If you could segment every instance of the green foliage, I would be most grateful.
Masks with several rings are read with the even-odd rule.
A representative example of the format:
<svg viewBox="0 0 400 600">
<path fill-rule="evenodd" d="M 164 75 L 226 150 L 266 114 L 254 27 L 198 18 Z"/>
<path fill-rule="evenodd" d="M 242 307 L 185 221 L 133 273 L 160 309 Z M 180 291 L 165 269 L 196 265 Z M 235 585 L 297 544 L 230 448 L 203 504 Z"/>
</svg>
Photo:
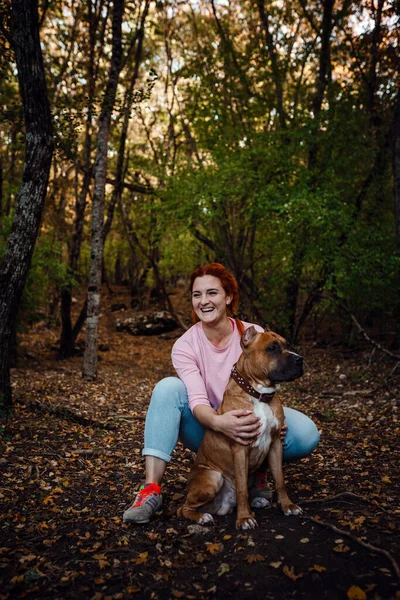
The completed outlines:
<svg viewBox="0 0 400 600">
<path fill-rule="evenodd" d="M 75 285 L 75 281 L 68 273 L 67 266 L 61 254 L 61 244 L 56 241 L 54 234 L 42 234 L 39 238 L 36 245 L 26 283 L 19 311 L 19 323 L 36 320 L 38 314 L 49 299 L 62 285 L 68 284 Z M 11 229 L 12 217 L 4 218 L 0 232 L 0 259 L 1 261 L 6 250 L 8 238 Z"/>
</svg>

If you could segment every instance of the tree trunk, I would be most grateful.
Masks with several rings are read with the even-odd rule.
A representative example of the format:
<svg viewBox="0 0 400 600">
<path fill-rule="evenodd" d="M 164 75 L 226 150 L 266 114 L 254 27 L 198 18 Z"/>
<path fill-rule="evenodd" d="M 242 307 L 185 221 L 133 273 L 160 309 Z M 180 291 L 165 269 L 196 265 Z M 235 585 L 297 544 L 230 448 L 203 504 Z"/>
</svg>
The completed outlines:
<svg viewBox="0 0 400 600">
<path fill-rule="evenodd" d="M 74 276 L 77 272 L 83 233 L 86 202 L 90 187 L 92 175 L 91 170 L 92 137 L 93 109 L 95 90 L 95 50 L 98 21 L 93 13 L 92 0 L 88 1 L 89 42 L 89 55 L 87 67 L 88 87 L 88 108 L 86 122 L 84 153 L 83 179 L 81 191 L 76 197 L 74 227 L 69 250 L 68 265 L 70 273 Z M 67 359 L 73 354 L 76 337 L 71 334 L 77 328 L 72 326 L 71 310 L 72 302 L 72 285 L 68 284 L 61 289 L 61 320 L 62 326 L 58 356 L 60 360 Z M 76 169 L 80 168 L 76 164 Z M 86 307 L 84 310 L 86 315 Z"/>
<path fill-rule="evenodd" d="M 272 77 L 275 87 L 278 113 L 280 125 L 283 130 L 286 129 L 286 118 L 283 101 L 283 94 L 282 77 L 278 62 L 278 58 L 273 37 L 269 28 L 268 15 L 265 9 L 264 0 L 258 0 L 258 7 L 259 13 L 263 26 L 265 34 L 269 57 L 270 57 L 272 72 Z"/>
<path fill-rule="evenodd" d="M 333 11 L 335 0 L 324 0 L 323 5 L 324 8 L 323 13 L 321 37 L 321 45 L 318 76 L 316 82 L 316 91 L 314 96 L 312 105 L 315 127 L 314 133 L 310 145 L 308 161 L 308 165 L 311 172 L 315 167 L 317 162 L 318 150 L 318 143 L 317 138 L 320 126 L 320 116 L 325 90 L 328 84 L 331 72 L 331 38 L 333 23 Z"/>
<path fill-rule="evenodd" d="M 394 118 L 393 133 L 393 184 L 394 204 L 396 235 L 396 245 L 398 258 L 400 258 L 400 92 L 398 92 Z M 396 334 L 393 346 L 394 350 L 400 348 L 400 320 L 398 317 L 396 327 Z M 398 266 L 398 282 L 400 287 L 400 270 Z"/>
<path fill-rule="evenodd" d="M 107 149 L 111 117 L 114 105 L 122 60 L 122 20 L 124 5 L 124 0 L 114 0 L 113 12 L 112 41 L 112 54 L 110 72 L 99 121 L 99 128 L 97 140 L 97 148 L 94 169 L 94 194 L 92 206 L 92 235 L 90 269 L 88 288 L 88 303 L 86 325 L 86 340 L 83 367 L 83 377 L 88 380 L 95 380 L 97 376 L 97 355 L 102 269 L 104 244 L 103 239 L 104 209 L 105 191 L 107 171 Z"/>
<path fill-rule="evenodd" d="M 11 405 L 12 399 L 9 366 L 9 345 L 40 225 L 45 200 L 53 150 L 53 136 L 39 32 L 37 0 L 12 0 L 11 22 L 12 32 L 12 40 L 18 72 L 19 87 L 23 103 L 26 135 L 25 159 L 21 185 L 18 196 L 16 211 L 5 255 L 0 268 L 0 406 L 7 407 Z"/>
<path fill-rule="evenodd" d="M 134 67 L 132 76 L 130 76 L 130 83 L 125 93 L 123 108 L 123 118 L 122 127 L 120 135 L 114 188 L 110 203 L 108 207 L 107 216 L 104 226 L 104 235 L 103 244 L 105 242 L 112 224 L 116 204 L 118 204 L 119 198 L 122 193 L 124 181 L 124 165 L 126 142 L 134 97 L 133 93 L 138 76 L 140 64 L 142 59 L 143 42 L 145 29 L 145 23 L 148 13 L 150 4 L 150 0 L 145 0 L 145 3 L 142 16 L 137 34 L 137 42 L 134 61 Z"/>
</svg>

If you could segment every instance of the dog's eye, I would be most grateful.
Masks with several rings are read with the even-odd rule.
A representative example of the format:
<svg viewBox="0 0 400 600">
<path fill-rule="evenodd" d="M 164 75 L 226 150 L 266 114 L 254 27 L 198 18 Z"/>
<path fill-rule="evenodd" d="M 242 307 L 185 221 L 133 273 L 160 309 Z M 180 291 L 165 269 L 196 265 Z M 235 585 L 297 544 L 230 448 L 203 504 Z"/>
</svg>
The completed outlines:
<svg viewBox="0 0 400 600">
<path fill-rule="evenodd" d="M 278 345 L 275 343 L 272 344 L 267 347 L 267 351 L 274 352 L 278 349 Z"/>
</svg>

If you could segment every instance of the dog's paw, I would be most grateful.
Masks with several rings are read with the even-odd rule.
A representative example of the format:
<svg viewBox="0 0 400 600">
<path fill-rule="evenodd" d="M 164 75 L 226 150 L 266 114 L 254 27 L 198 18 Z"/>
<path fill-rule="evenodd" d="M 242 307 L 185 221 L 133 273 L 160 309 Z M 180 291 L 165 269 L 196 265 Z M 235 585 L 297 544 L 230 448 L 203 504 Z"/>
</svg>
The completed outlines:
<svg viewBox="0 0 400 600">
<path fill-rule="evenodd" d="M 246 518 L 238 519 L 236 521 L 236 528 L 245 530 L 252 529 L 256 528 L 258 525 L 257 521 L 252 517 L 248 517 L 250 518 Z"/>
<path fill-rule="evenodd" d="M 270 503 L 266 498 L 262 497 L 256 497 L 251 500 L 250 505 L 253 508 L 261 508 L 271 507 Z"/>
<path fill-rule="evenodd" d="M 299 515 L 303 512 L 301 508 L 298 506 L 294 504 L 291 504 L 289 505 L 283 509 L 285 516 L 295 515 Z"/>
<path fill-rule="evenodd" d="M 200 518 L 198 521 L 198 524 L 202 525 L 213 524 L 214 522 L 214 520 L 211 514 L 207 513 L 204 513 Z"/>
</svg>

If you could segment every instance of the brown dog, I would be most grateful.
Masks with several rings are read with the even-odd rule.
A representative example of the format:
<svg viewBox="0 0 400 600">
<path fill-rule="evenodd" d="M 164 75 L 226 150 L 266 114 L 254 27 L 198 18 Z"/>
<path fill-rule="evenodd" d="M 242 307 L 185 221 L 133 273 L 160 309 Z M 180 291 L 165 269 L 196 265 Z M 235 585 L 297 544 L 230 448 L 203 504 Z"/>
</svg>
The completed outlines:
<svg viewBox="0 0 400 600">
<path fill-rule="evenodd" d="M 258 524 L 250 510 L 248 495 L 248 476 L 259 468 L 268 454 L 268 462 L 274 481 L 279 503 L 285 515 L 300 514 L 302 509 L 291 502 L 286 492 L 282 469 L 282 445 L 280 433 L 284 420 L 283 407 L 274 394 L 280 382 L 292 381 L 303 375 L 303 361 L 302 357 L 286 349 L 284 339 L 277 334 L 270 331 L 260 333 L 253 327 L 249 327 L 240 339 L 243 352 L 233 370 L 225 391 L 219 414 L 235 409 L 250 409 L 261 419 L 261 431 L 253 445 L 246 446 L 233 441 L 221 433 L 207 430 L 188 479 L 188 492 L 186 501 L 178 510 L 177 514 L 202 524 L 213 523 L 212 514 L 225 515 L 237 504 L 236 527 L 244 529 L 254 528 Z"/>
</svg>

